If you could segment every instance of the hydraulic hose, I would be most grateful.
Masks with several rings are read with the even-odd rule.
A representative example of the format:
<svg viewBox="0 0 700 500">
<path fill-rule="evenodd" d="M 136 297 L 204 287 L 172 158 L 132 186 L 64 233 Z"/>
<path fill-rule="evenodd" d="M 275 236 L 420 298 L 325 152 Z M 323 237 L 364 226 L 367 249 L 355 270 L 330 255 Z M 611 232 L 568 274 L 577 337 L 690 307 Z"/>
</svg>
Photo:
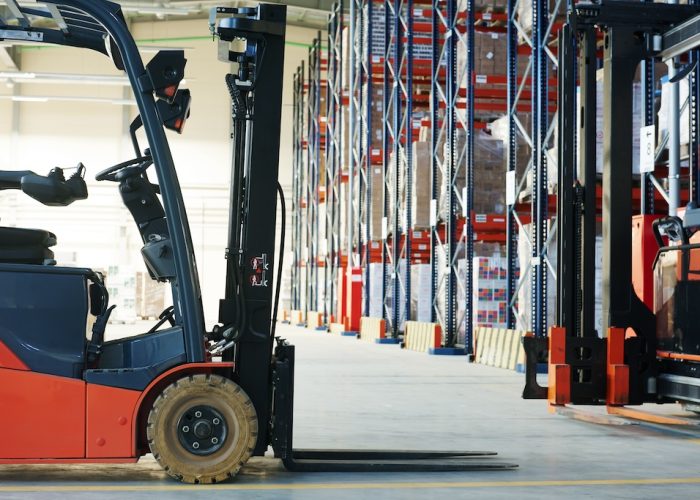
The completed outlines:
<svg viewBox="0 0 700 500">
<path fill-rule="evenodd" d="M 274 338 L 276 332 L 277 318 L 282 279 L 282 275 L 284 260 L 284 249 L 286 233 L 286 204 L 283 190 L 279 181 L 277 184 L 277 191 L 280 199 L 281 215 L 281 226 L 279 250 L 278 266 L 277 279 L 273 309 L 273 313 L 271 329 L 271 336 Z"/>
</svg>

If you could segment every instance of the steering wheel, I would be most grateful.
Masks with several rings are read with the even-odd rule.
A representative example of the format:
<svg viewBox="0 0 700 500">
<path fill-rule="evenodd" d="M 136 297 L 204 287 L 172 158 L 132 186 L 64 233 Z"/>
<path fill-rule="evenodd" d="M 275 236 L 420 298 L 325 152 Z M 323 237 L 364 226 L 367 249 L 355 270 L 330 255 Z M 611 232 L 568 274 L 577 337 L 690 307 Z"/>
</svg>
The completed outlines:
<svg viewBox="0 0 700 500">
<path fill-rule="evenodd" d="M 119 182 L 124 178 L 143 174 L 153 164 L 153 160 L 151 156 L 147 155 L 130 160 L 113 166 L 99 172 L 94 178 L 98 181 L 106 181 Z"/>
</svg>

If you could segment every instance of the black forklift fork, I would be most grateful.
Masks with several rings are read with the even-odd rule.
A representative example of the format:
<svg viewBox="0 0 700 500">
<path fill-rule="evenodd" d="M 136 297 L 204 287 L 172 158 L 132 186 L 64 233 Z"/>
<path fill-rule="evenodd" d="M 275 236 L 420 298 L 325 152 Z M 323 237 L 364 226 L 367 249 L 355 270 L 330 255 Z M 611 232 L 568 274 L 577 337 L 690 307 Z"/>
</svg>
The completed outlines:
<svg viewBox="0 0 700 500">
<path fill-rule="evenodd" d="M 278 338 L 273 367 L 273 381 L 274 391 L 271 442 L 276 458 L 280 458 L 288 470 L 298 472 L 429 472 L 452 471 L 503 470 L 516 468 L 518 465 L 490 460 L 498 453 L 486 451 L 419 451 L 397 450 L 342 450 L 293 449 L 293 413 L 295 348 L 283 340 Z"/>
<path fill-rule="evenodd" d="M 279 338 L 275 344 L 274 312 L 277 308 L 272 288 L 275 250 L 276 200 L 278 185 L 279 144 L 282 97 L 286 6 L 275 4 L 261 4 L 256 8 L 216 8 L 211 11 L 210 30 L 220 41 L 219 55 L 222 61 L 238 65 L 237 73 L 226 76 L 226 81 L 232 101 L 233 133 L 233 169 L 231 183 L 231 211 L 227 253 L 226 294 L 220 305 L 217 354 L 222 353 L 224 359 L 236 361 L 232 379 L 251 397 L 260 425 L 254 455 L 264 455 L 269 445 L 288 470 L 310 472 L 390 471 L 456 471 L 513 469 L 517 465 L 488 460 L 497 453 L 487 452 L 348 450 L 294 450 L 293 445 L 294 352 L 294 346 Z"/>
</svg>

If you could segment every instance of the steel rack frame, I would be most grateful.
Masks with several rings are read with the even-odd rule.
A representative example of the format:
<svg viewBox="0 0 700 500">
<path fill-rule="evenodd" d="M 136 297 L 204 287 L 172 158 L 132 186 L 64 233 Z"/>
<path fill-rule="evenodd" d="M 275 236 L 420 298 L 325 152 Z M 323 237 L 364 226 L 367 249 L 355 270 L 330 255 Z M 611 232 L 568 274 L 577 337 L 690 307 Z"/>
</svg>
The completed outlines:
<svg viewBox="0 0 700 500">
<path fill-rule="evenodd" d="M 294 75 L 293 98 L 293 179 L 291 204 L 292 208 L 292 237 L 291 241 L 292 251 L 292 256 L 290 282 L 290 310 L 302 310 L 303 287 L 301 271 L 302 257 L 302 200 L 304 196 L 304 142 L 303 137 L 305 105 L 304 100 L 304 76 L 305 70 L 303 60 Z"/>
<path fill-rule="evenodd" d="M 307 254 L 306 264 L 307 292 L 306 315 L 310 311 L 318 311 L 320 291 L 318 285 L 319 233 L 320 228 L 319 213 L 319 186 L 321 139 L 320 119 L 321 75 L 321 37 L 320 32 L 309 49 L 308 60 L 308 83 L 307 116 L 306 126 L 307 130 L 306 141 L 306 206 L 307 236 L 306 240 Z"/>
<path fill-rule="evenodd" d="M 340 217 L 342 206 L 340 193 L 342 177 L 342 141 L 343 135 L 342 104 L 343 92 L 341 79 L 342 73 L 342 58 L 343 52 L 342 41 L 343 5 L 341 0 L 333 5 L 328 25 L 327 88 L 326 96 L 325 163 L 325 235 L 323 249 L 324 263 L 324 297 L 323 324 L 329 324 L 339 317 L 340 310 L 336 315 L 338 274 L 340 267 Z"/>
<path fill-rule="evenodd" d="M 508 93 L 509 139 L 508 169 L 511 178 L 507 219 L 507 299 L 509 306 L 508 327 L 532 331 L 537 336 L 546 336 L 548 319 L 547 284 L 549 279 L 557 280 L 556 270 L 548 255 L 548 247 L 556 236 L 556 231 L 549 231 L 549 224 L 555 220 L 555 215 L 550 212 L 547 185 L 547 167 L 556 169 L 556 160 L 549 151 L 557 121 L 556 117 L 549 123 L 550 100 L 549 96 L 550 76 L 557 68 L 557 58 L 550 46 L 556 26 L 556 14 L 565 0 L 532 0 L 532 31 L 529 35 L 517 17 L 518 4 L 527 0 L 508 0 Z M 524 223 L 518 212 L 518 201 L 529 176 L 532 180 L 530 199 L 530 218 L 531 230 L 529 238 L 530 261 L 525 268 L 518 270 L 517 250 L 518 232 L 524 231 Z M 530 129 L 518 119 L 517 112 L 528 85 L 532 88 Z M 530 323 L 526 325 L 517 298 L 520 289 L 529 281 L 531 302 Z M 531 152 L 530 159 L 520 178 L 513 172 L 517 172 L 516 149 L 519 140 L 524 140 Z M 517 73 L 518 36 L 522 37 L 532 55 L 523 75 Z"/>
</svg>

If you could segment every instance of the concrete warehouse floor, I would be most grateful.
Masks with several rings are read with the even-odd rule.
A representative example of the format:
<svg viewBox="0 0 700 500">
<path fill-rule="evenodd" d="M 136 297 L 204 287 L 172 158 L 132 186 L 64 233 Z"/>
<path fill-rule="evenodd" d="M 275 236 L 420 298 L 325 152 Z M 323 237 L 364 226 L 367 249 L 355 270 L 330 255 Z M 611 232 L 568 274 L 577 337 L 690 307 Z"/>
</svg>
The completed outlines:
<svg viewBox="0 0 700 500">
<path fill-rule="evenodd" d="M 500 369 L 467 364 L 464 358 L 431 356 L 401 350 L 396 346 L 371 344 L 348 338 L 281 325 L 277 332 L 297 345 L 297 371 L 295 431 L 296 447 L 497 450 L 502 460 L 520 464 L 519 470 L 502 472 L 331 474 L 286 473 L 275 459 L 253 459 L 233 483 L 210 486 L 183 486 L 167 478 L 150 456 L 136 465 L 74 466 L 0 466 L 0 500 L 48 499 L 160 499 L 330 499 L 369 498 L 373 499 L 510 498 L 645 498 L 696 497 L 700 486 L 700 427 L 695 431 L 634 424 L 616 417 L 609 420 L 617 425 L 599 425 L 548 413 L 545 402 L 521 400 L 522 375 Z M 680 410 L 674 405 L 662 408 L 666 413 Z M 113 333 L 125 327 L 112 327 Z"/>
</svg>

